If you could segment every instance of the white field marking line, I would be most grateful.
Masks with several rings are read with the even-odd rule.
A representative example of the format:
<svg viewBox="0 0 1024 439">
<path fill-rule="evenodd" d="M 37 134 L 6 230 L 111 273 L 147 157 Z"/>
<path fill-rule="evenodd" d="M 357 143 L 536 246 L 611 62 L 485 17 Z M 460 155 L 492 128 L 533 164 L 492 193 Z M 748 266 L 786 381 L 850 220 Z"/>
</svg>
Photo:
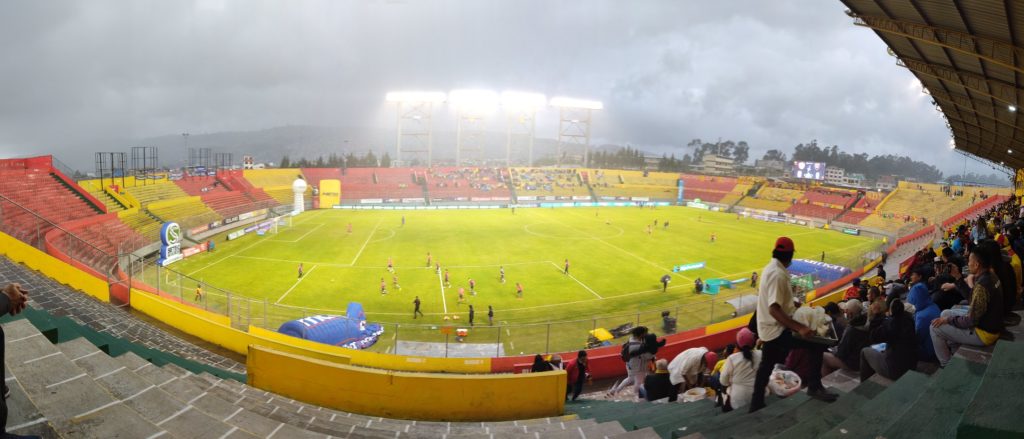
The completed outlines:
<svg viewBox="0 0 1024 439">
<path fill-rule="evenodd" d="M 445 293 L 445 289 L 443 280 L 442 275 L 441 273 L 437 273 L 438 278 L 439 280 L 439 284 L 441 292 L 442 302 L 443 306 L 444 314 L 448 313 L 446 304 Z"/>
<path fill-rule="evenodd" d="M 296 243 L 299 242 L 318 229 L 327 224 L 323 223 L 320 223 L 295 240 L 291 240 L 271 239 L 271 241 L 278 242 Z"/>
<path fill-rule="evenodd" d="M 590 292 L 599 299 L 603 299 L 604 298 L 595 291 L 585 284 L 570 274 L 565 274 L 570 278 L 584 288 Z M 554 268 L 559 271 L 563 271 L 563 268 L 558 266 L 558 265 L 551 261 L 549 261 Z"/>
<path fill-rule="evenodd" d="M 372 240 L 371 242 L 373 243 L 380 242 L 392 239 L 396 236 L 394 229 L 387 229 L 390 233 L 390 235 L 384 238 L 376 239 Z"/>
<path fill-rule="evenodd" d="M 212 263 L 186 274 L 189 276 L 191 276 L 200 271 L 204 270 L 225 260 L 235 256 L 239 255 L 246 250 L 260 243 L 268 241 L 263 239 L 257 239 L 255 242 L 239 250 L 232 254 L 226 256 Z M 315 216 L 305 217 L 307 222 L 310 218 L 314 218 Z"/>
<path fill-rule="evenodd" d="M 603 239 L 592 235 L 577 237 L 568 237 L 539 233 L 529 230 L 529 227 L 538 224 L 543 224 L 543 222 L 535 223 L 524 225 L 523 230 L 529 234 L 543 238 L 550 239 L 587 239 L 591 240 L 596 239 Z M 609 226 L 619 230 L 619 234 L 608 236 L 602 238 L 614 238 L 624 234 L 624 229 L 614 225 Z M 586 233 L 581 231 L 580 233 Z"/>
<path fill-rule="evenodd" d="M 655 267 L 659 269 L 667 272 L 671 272 L 672 270 L 661 266 L 640 256 L 619 247 L 606 241 L 602 238 L 600 238 L 587 234 L 595 240 L 620 251 L 629 255 L 639 260 Z M 565 226 L 570 227 L 562 222 L 557 220 L 553 220 Z"/>
<path fill-rule="evenodd" d="M 279 303 L 293 290 L 306 278 L 319 266 L 315 265 L 309 269 L 309 271 L 304 273 L 303 276 L 296 281 L 291 288 L 290 288 L 274 303 L 277 304 Z"/>
<path fill-rule="evenodd" d="M 312 264 L 330 267 L 335 267 L 365 269 L 383 269 L 387 266 L 356 266 L 349 264 L 343 264 L 314 261 L 304 261 L 285 259 L 246 256 L 231 256 L 237 258 L 259 260 L 275 262 L 283 262 Z M 447 265 L 446 267 L 451 269 L 462 268 L 481 268 L 538 264 L 546 264 L 551 261 L 545 260 L 538 260 L 536 261 L 530 261 L 498 264 L 478 265 Z M 434 267 L 415 266 L 409 267 L 396 265 L 396 270 L 400 269 L 404 271 L 409 270 L 434 270 Z"/>
<path fill-rule="evenodd" d="M 355 256 L 352 261 L 349 265 L 354 266 L 356 262 L 361 255 L 365 248 L 372 238 L 380 224 L 383 219 L 378 219 L 378 220 L 374 227 L 371 231 L 366 240 Z"/>
</svg>

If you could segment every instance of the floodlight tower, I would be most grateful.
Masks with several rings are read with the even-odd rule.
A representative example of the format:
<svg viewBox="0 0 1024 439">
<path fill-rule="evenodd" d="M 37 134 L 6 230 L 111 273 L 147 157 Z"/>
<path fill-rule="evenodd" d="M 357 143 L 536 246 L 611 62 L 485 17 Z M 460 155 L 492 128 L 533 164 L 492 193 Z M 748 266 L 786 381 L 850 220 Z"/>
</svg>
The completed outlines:
<svg viewBox="0 0 1024 439">
<path fill-rule="evenodd" d="M 504 109 L 508 118 L 506 152 L 506 166 L 511 168 L 511 156 L 513 148 L 514 138 L 524 139 L 527 144 L 528 156 L 528 166 L 533 167 L 533 149 L 535 137 L 535 117 L 538 110 L 546 106 L 547 100 L 544 94 L 506 91 L 501 94 L 501 105 Z"/>
<path fill-rule="evenodd" d="M 391 92 L 386 94 L 385 101 L 395 103 L 397 111 L 396 128 L 396 155 L 395 166 L 404 166 L 403 153 L 426 153 L 428 168 L 432 163 L 432 117 L 434 105 L 445 102 L 445 94 L 441 92 Z"/>
<path fill-rule="evenodd" d="M 450 92 L 448 102 L 457 110 L 456 155 L 455 166 L 461 166 L 464 152 L 473 152 L 482 157 L 485 144 L 485 116 L 494 110 L 499 102 L 497 93 L 487 90 L 476 90 L 467 89 L 463 90 L 454 90 Z"/>
<path fill-rule="evenodd" d="M 589 167 L 589 147 L 591 131 L 592 111 L 603 109 L 603 104 L 598 101 L 587 100 L 564 97 L 556 97 L 551 99 L 549 104 L 553 107 L 559 108 L 560 118 L 558 136 L 558 146 L 556 163 L 561 164 L 561 157 L 563 149 L 569 145 L 579 145 L 583 147 L 583 167 Z"/>
</svg>

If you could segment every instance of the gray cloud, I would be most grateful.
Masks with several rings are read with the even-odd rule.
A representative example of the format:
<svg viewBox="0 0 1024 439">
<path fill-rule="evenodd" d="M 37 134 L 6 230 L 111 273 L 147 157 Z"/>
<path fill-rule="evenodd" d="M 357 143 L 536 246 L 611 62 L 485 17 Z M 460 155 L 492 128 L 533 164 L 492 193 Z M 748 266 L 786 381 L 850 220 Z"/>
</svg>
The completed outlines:
<svg viewBox="0 0 1024 439">
<path fill-rule="evenodd" d="M 16 0 L 3 3 L 0 27 L 0 155 L 55 153 L 88 158 L 83 149 L 125 149 L 134 139 L 189 131 L 195 133 L 259 129 L 290 124 L 339 125 L 390 128 L 394 118 L 381 99 L 389 89 L 449 89 L 463 87 L 530 90 L 604 100 L 606 107 L 594 120 L 594 142 L 632 143 L 654 151 L 678 152 L 691 138 L 747 140 L 756 154 L 814 139 L 852 151 L 905 154 L 927 159 L 949 171 L 959 171 L 961 160 L 945 149 L 948 133 L 909 72 L 897 66 L 873 32 L 853 26 L 839 2 L 813 0 L 713 2 L 681 1 L 620 2 L 616 1 L 278 1 L 220 0 L 180 1 L 46 1 Z M 555 137 L 555 114 L 540 115 L 538 136 Z"/>
</svg>

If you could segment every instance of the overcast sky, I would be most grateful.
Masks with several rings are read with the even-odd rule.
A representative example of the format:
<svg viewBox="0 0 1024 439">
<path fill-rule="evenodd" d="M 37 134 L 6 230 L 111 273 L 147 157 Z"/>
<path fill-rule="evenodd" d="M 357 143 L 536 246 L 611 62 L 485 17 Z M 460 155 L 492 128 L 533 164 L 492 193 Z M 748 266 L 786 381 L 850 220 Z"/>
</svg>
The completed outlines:
<svg viewBox="0 0 1024 439">
<path fill-rule="evenodd" d="M 883 43 L 872 31 L 854 26 L 838 0 L 716 1 L 485 1 L 481 0 L 301 1 L 213 0 L 183 1 L 68 1 L 6 0 L 0 12 L 0 156 L 66 152 L 109 139 L 140 138 L 169 134 L 261 129 L 290 124 L 394 127 L 394 111 L 382 101 L 387 90 L 447 90 L 465 87 L 522 90 L 600 100 L 606 105 L 593 122 L 594 142 L 628 143 L 659 151 L 679 151 L 691 138 L 747 140 L 755 158 L 769 148 L 786 148 L 813 139 L 851 151 L 906 154 L 933 163 L 947 173 L 961 172 L 965 160 L 948 149 L 949 134 L 914 77 L 887 54 Z M 555 137 L 557 117 L 553 111 L 538 114 L 538 137 Z M 125 150 L 129 145 L 114 145 L 108 149 Z"/>
</svg>

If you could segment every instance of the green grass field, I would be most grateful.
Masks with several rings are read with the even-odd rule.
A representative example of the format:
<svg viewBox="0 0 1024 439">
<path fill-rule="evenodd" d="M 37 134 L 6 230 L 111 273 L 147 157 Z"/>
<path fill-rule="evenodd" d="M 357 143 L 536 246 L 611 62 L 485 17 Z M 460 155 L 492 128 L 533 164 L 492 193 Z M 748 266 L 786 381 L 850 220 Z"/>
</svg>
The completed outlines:
<svg viewBox="0 0 1024 439">
<path fill-rule="evenodd" d="M 671 310 L 679 320 L 680 330 L 729 317 L 734 310 L 723 300 L 753 291 L 748 285 L 713 296 L 693 294 L 693 278 L 744 279 L 767 264 L 775 237 L 786 235 L 794 239 L 798 258 L 819 259 L 824 250 L 827 262 L 857 264 L 863 254 L 878 247 L 879 241 L 819 229 L 738 218 L 734 215 L 680 207 L 660 207 L 656 209 L 618 208 L 509 209 L 441 211 L 368 211 L 318 210 L 295 217 L 291 226 L 265 236 L 248 235 L 233 241 L 218 240 L 216 251 L 191 257 L 161 272 L 161 288 L 190 299 L 198 281 L 208 286 L 204 305 L 222 312 L 227 306 L 215 287 L 233 292 L 232 316 L 245 315 L 243 322 L 274 329 L 285 320 L 317 313 L 342 314 L 350 300 L 362 303 L 370 321 L 400 323 L 398 338 L 425 341 L 445 341 L 437 328 L 446 316 L 460 316 L 460 326 L 466 325 L 469 303 L 476 307 L 476 325 L 486 325 L 487 305 L 495 307 L 495 324 L 508 325 L 504 328 L 477 328 L 471 341 L 505 343 L 506 352 L 580 348 L 593 327 L 613 327 L 632 320 L 660 328 L 660 310 Z M 707 268 L 673 274 L 667 293 L 662 291 L 659 279 L 676 264 L 705 261 Z M 451 286 L 446 288 L 433 266 L 426 267 L 427 253 L 450 274 Z M 374 349 L 388 350 L 395 332 L 393 324 Z M 420 297 L 425 317 L 413 320 L 413 297 Z M 391 257 L 402 289 L 392 288 L 392 275 L 385 268 Z M 466 304 L 457 301 L 459 287 L 466 289 Z M 524 298 L 516 298 L 515 282 L 524 286 Z M 468 280 L 476 280 L 476 296 L 469 294 Z M 570 259 L 570 275 L 563 274 L 563 260 Z M 504 267 L 507 282 L 499 283 L 499 267 Z M 387 284 L 387 295 L 379 294 L 382 276 Z M 298 263 L 304 263 L 305 276 L 297 278 Z M 146 281 L 155 285 L 155 271 L 150 270 Z M 254 298 L 256 302 L 240 301 L 239 296 Z"/>
</svg>

